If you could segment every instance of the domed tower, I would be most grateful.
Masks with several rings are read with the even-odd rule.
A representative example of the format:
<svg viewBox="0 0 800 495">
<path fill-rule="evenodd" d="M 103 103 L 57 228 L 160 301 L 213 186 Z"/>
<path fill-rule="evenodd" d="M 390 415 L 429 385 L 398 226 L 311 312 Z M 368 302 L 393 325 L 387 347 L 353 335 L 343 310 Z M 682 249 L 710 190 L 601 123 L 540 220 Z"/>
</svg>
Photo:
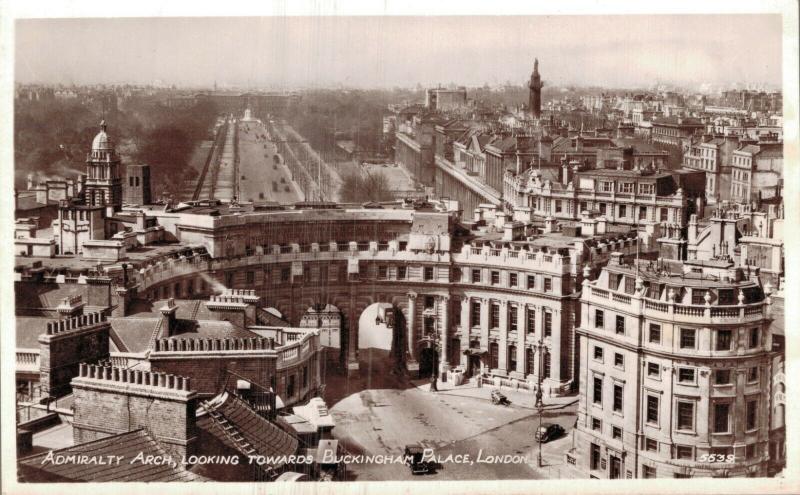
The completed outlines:
<svg viewBox="0 0 800 495">
<path fill-rule="evenodd" d="M 533 118 L 538 120 L 541 116 L 541 91 L 543 84 L 538 69 L 538 59 L 535 59 L 533 73 L 532 73 L 529 85 L 530 92 L 529 93 L 529 108 Z"/>
<path fill-rule="evenodd" d="M 104 120 L 100 123 L 101 130 L 95 137 L 93 141 L 91 151 L 87 156 L 87 175 L 85 187 L 85 196 L 86 204 L 90 206 L 107 206 L 109 216 L 122 205 L 122 182 L 119 157 L 114 150 L 112 143 L 106 132 L 106 124 Z"/>
</svg>

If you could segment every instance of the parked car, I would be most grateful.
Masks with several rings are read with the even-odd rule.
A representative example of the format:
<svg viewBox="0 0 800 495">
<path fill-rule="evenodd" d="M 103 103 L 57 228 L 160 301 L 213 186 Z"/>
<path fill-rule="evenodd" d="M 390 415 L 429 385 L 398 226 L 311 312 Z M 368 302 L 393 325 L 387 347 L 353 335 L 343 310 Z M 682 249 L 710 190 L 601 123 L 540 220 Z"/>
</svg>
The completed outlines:
<svg viewBox="0 0 800 495">
<path fill-rule="evenodd" d="M 536 430 L 535 437 L 536 441 L 541 443 L 545 443 L 557 438 L 561 437 L 565 432 L 564 428 L 558 424 L 550 423 L 544 423 Z"/>
<path fill-rule="evenodd" d="M 493 404 L 497 404 L 507 406 L 511 406 L 511 402 L 503 393 L 498 390 L 493 390 L 491 393 L 491 399 Z"/>
<path fill-rule="evenodd" d="M 406 459 L 406 463 L 414 475 L 419 474 L 427 474 L 433 471 L 434 467 L 432 463 L 424 460 L 423 459 L 424 448 L 418 445 L 406 445 L 404 455 Z"/>
</svg>

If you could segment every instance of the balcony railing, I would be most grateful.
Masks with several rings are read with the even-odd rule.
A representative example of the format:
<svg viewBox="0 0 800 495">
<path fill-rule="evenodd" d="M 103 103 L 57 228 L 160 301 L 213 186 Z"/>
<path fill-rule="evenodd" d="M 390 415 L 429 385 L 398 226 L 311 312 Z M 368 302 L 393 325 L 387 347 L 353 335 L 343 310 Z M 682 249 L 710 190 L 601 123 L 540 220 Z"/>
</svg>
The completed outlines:
<svg viewBox="0 0 800 495">
<path fill-rule="evenodd" d="M 16 367 L 17 371 L 38 371 L 40 366 L 40 357 L 39 350 L 35 349 L 18 349 L 16 352 Z"/>
<path fill-rule="evenodd" d="M 625 303 L 626 304 L 630 304 L 631 302 L 631 296 L 623 294 L 616 293 L 612 293 L 612 299 L 617 302 Z"/>
<path fill-rule="evenodd" d="M 705 311 L 703 306 L 678 305 L 675 305 L 675 313 L 682 315 L 695 316 L 703 317 Z"/>
<path fill-rule="evenodd" d="M 708 305 L 693 305 L 671 302 L 665 302 L 590 286 L 588 291 L 584 291 L 584 297 L 610 307 L 616 306 L 623 310 L 636 312 L 641 311 L 647 316 L 658 318 L 667 318 L 671 317 L 677 321 L 683 321 L 690 323 L 698 318 L 714 322 L 724 323 L 735 319 L 740 322 L 744 320 L 751 321 L 761 318 L 766 314 L 766 302 L 761 302 L 745 305 L 714 306 Z"/>
</svg>

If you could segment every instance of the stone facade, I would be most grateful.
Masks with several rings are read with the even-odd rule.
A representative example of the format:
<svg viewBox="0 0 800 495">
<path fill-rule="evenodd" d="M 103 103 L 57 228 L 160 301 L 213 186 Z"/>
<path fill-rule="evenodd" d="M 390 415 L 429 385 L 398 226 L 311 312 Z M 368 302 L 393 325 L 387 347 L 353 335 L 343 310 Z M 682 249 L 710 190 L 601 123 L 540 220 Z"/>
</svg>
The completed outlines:
<svg viewBox="0 0 800 495">
<path fill-rule="evenodd" d="M 583 282 L 580 337 L 581 376 L 575 454 L 578 468 L 594 478 L 612 478 L 764 476 L 767 471 L 771 400 L 769 390 L 773 372 L 770 298 L 756 278 L 749 280 L 736 268 L 682 272 L 668 276 L 644 263 L 639 270 L 616 255 L 596 280 Z"/>
</svg>

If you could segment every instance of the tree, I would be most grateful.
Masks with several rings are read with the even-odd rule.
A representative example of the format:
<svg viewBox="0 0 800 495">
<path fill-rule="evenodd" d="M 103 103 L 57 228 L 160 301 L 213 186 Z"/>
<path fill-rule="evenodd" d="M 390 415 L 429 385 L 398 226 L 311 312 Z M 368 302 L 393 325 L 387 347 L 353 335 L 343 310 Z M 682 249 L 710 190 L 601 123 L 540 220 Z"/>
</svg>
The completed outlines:
<svg viewBox="0 0 800 495">
<path fill-rule="evenodd" d="M 390 188 L 388 180 L 384 174 L 366 172 L 362 175 L 354 173 L 347 175 L 343 178 L 343 182 L 340 188 L 340 196 L 342 201 L 356 203 L 390 201 L 394 198 Z"/>
</svg>

